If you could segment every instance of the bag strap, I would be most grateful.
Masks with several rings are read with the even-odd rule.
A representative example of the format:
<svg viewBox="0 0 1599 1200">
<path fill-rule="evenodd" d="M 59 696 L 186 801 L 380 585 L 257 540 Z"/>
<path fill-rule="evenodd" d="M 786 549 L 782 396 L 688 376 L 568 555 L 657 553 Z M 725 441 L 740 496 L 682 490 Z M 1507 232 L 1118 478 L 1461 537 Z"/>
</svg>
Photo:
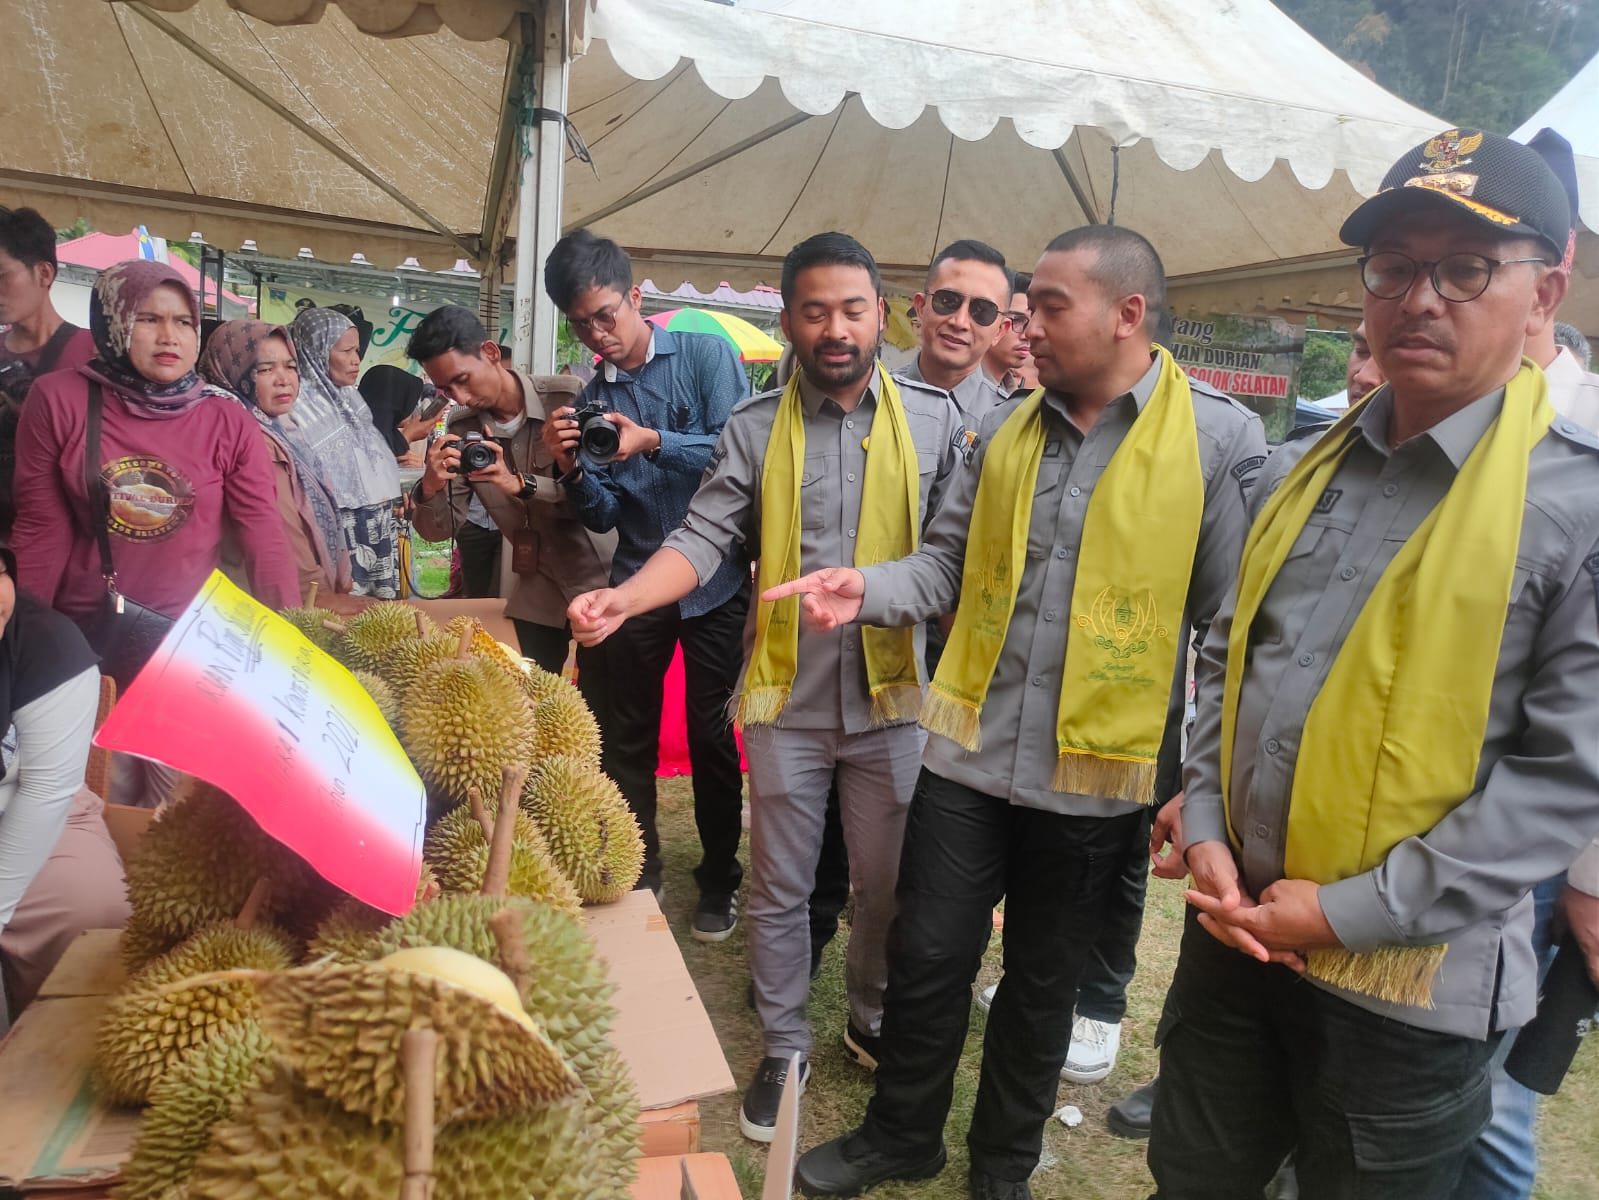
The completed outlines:
<svg viewBox="0 0 1599 1200">
<path fill-rule="evenodd" d="M 34 374 L 38 376 L 54 370 L 68 342 L 75 333 L 79 332 L 80 328 L 64 320 L 45 344 L 40 353 L 39 362 Z"/>
<path fill-rule="evenodd" d="M 91 380 L 89 386 L 84 471 L 85 484 L 91 512 L 91 522 L 95 528 L 101 563 L 101 571 L 109 592 L 117 593 L 117 577 L 113 562 L 109 535 L 110 497 L 100 473 L 101 445 L 101 432 L 103 416 L 103 395 L 100 383 Z"/>
</svg>

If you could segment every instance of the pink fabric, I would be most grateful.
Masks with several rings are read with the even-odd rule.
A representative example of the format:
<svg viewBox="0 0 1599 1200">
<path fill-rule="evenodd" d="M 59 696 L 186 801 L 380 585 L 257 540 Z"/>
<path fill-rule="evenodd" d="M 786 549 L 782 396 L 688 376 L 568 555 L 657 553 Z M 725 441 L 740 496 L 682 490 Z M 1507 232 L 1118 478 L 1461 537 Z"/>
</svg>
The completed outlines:
<svg viewBox="0 0 1599 1200">
<path fill-rule="evenodd" d="M 684 672 L 682 650 L 678 646 L 664 682 L 662 717 L 659 738 L 658 776 L 667 777 L 691 774 L 691 765 L 688 753 L 684 691 Z M 747 769 L 741 733 L 736 733 L 740 754 L 740 769 Z"/>
<path fill-rule="evenodd" d="M 219 562 L 225 522 L 235 529 L 256 598 L 277 609 L 298 603 L 298 578 L 277 511 L 277 490 L 271 461 L 255 420 L 233 397 L 206 395 L 185 412 L 161 421 L 135 416 L 114 392 L 105 391 L 101 456 L 114 498 L 111 543 L 122 592 L 143 605 L 173 615 L 181 613 Z M 83 473 L 89 381 L 76 372 L 55 372 L 37 381 L 24 408 L 18 434 L 14 544 L 21 575 L 35 596 L 80 622 L 95 615 L 105 594 Z"/>
</svg>

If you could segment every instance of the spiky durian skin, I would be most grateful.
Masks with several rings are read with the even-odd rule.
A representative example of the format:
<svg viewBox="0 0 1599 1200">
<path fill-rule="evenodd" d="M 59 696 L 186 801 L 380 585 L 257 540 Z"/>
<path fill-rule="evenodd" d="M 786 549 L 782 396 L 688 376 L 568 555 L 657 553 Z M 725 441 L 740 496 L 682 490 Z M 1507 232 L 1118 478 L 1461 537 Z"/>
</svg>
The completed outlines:
<svg viewBox="0 0 1599 1200">
<path fill-rule="evenodd" d="M 471 625 L 473 631 L 470 647 L 471 655 L 492 663 L 514 680 L 519 680 L 524 674 L 523 659 L 487 632 L 479 622 L 468 616 L 462 615 L 454 618 L 444 626 L 444 632 L 454 638 L 458 647 L 460 635 Z"/>
<path fill-rule="evenodd" d="M 96 1068 L 102 1093 L 114 1103 L 143 1102 L 153 1086 L 190 1050 L 254 1016 L 258 997 L 250 981 L 212 974 L 234 970 L 275 971 L 288 967 L 294 960 L 295 946 L 283 932 L 264 928 L 241 930 L 225 924 L 203 930 L 134 975 L 108 1006 L 97 1035 Z"/>
<path fill-rule="evenodd" d="M 326 627 L 326 622 L 336 619 L 331 611 L 314 607 L 295 607 L 281 610 L 279 616 L 286 620 L 316 646 L 326 652 L 332 649 L 339 635 Z"/>
<path fill-rule="evenodd" d="M 581 760 L 556 755 L 538 762 L 525 784 L 522 802 L 544 836 L 550 854 L 586 902 L 608 902 L 618 899 L 634 887 L 642 872 L 644 857 L 642 832 L 616 785 L 595 767 Z"/>
<path fill-rule="evenodd" d="M 382 676 L 368 670 L 357 670 L 352 673 L 355 679 L 373 700 L 385 722 L 392 726 L 398 714 L 398 702 L 391 687 Z"/>
<path fill-rule="evenodd" d="M 521 914 L 528 955 L 535 967 L 521 996 L 527 1013 L 540 1024 L 571 1066 L 583 1077 L 597 1056 L 609 1047 L 606 1036 L 615 1013 L 609 1001 L 614 989 L 579 921 L 542 903 L 518 897 L 463 895 L 444 895 L 392 923 L 375 941 L 370 949 L 374 959 L 403 948 L 437 945 L 465 951 L 500 966 L 498 947 L 488 921 L 503 907 Z"/>
<path fill-rule="evenodd" d="M 599 1195 L 627 1198 L 637 1175 L 636 1160 L 641 1154 L 642 1131 L 639 1122 L 639 1097 L 629 1069 L 617 1051 L 608 1045 L 580 1075 L 586 1088 L 585 1121 L 590 1137 L 590 1154 L 598 1175 Z"/>
<path fill-rule="evenodd" d="M 173 949 L 183 939 L 150 927 L 134 915 L 122 932 L 119 944 L 119 950 L 122 964 L 130 974 L 141 969 L 153 960 Z"/>
<path fill-rule="evenodd" d="M 202 783 L 150 825 L 142 837 L 140 853 L 127 865 L 126 876 L 133 921 L 145 935 L 180 939 L 207 925 L 236 917 L 258 879 L 265 876 L 273 886 L 264 915 L 287 925 L 305 911 L 308 896 L 331 902 L 333 892 L 302 859 L 264 832 L 239 804 L 218 788 Z"/>
<path fill-rule="evenodd" d="M 187 1182 L 190 1200 L 393 1200 L 398 1194 L 403 1173 L 402 1140 L 399 1128 L 352 1114 L 295 1082 L 284 1070 L 279 1071 L 247 1094 L 233 1115 L 214 1126 L 209 1145 L 196 1162 Z"/>
<path fill-rule="evenodd" d="M 123 1181 L 113 1194 L 120 1200 L 165 1200 L 184 1184 L 197 1158 L 209 1143 L 212 1127 L 235 1113 L 243 1096 L 259 1079 L 272 1043 L 255 1021 L 244 1021 L 185 1053 L 150 1091 L 150 1106 L 143 1117 L 137 1141 L 123 1169 Z"/>
<path fill-rule="evenodd" d="M 534 733 L 532 756 L 535 763 L 549 757 L 562 756 L 578 759 L 596 768 L 600 765 L 601 739 L 599 727 L 587 705 L 575 688 L 567 687 L 537 704 L 534 711 Z"/>
<path fill-rule="evenodd" d="M 503 768 L 526 762 L 533 731 L 532 711 L 526 699 L 505 673 L 479 659 L 452 659 L 434 664 L 421 673 L 407 694 L 402 715 L 402 741 L 427 784 L 459 803 L 466 801 L 469 788 L 475 785 L 486 796 L 499 796 Z"/>
<path fill-rule="evenodd" d="M 346 629 L 336 643 L 335 654 L 347 667 L 380 673 L 384 660 L 396 646 L 419 637 L 418 622 L 419 610 L 400 601 L 382 601 L 370 606 L 346 622 Z M 434 628 L 424 615 L 422 636 L 432 633 Z"/>
<path fill-rule="evenodd" d="M 476 892 L 482 888 L 489 857 L 489 840 L 468 806 L 460 806 L 450 812 L 428 833 L 424 854 L 432 865 L 445 892 Z M 516 815 L 508 893 L 540 900 L 576 915 L 582 902 L 573 886 L 550 856 L 544 839 L 530 815 L 520 810 Z M 484 805 L 492 818 L 498 801 Z"/>
<path fill-rule="evenodd" d="M 389 683 L 396 697 L 403 698 L 421 673 L 431 664 L 455 657 L 458 647 L 457 641 L 444 633 L 435 633 L 423 638 L 416 638 L 396 645 L 377 668 L 377 673 Z"/>
<path fill-rule="evenodd" d="M 570 694 L 581 696 L 575 687 L 558 674 L 548 672 L 530 662 L 520 681 L 521 689 L 535 705 L 543 702 L 553 696 Z"/>
<path fill-rule="evenodd" d="M 372 958 L 371 945 L 376 934 L 388 926 L 394 917 L 347 895 L 342 901 L 332 908 L 315 930 L 302 959 L 307 964 L 319 962 L 363 962 Z M 415 903 L 424 903 L 437 897 L 442 892 L 436 875 L 429 863 L 423 862 L 415 895 Z"/>
<path fill-rule="evenodd" d="M 348 1109 L 380 1121 L 402 1122 L 404 1114 L 404 1072 L 400 1045 L 408 1028 L 431 1027 L 440 1037 L 434 1096 L 439 1121 L 499 1116 L 552 1102 L 576 1092 L 580 1081 L 535 1023 L 524 1024 L 497 1004 L 456 983 L 414 969 L 400 970 L 381 963 L 312 966 L 276 973 L 259 981 L 259 1021 L 279 1047 L 279 1056 L 309 1088 Z"/>
</svg>

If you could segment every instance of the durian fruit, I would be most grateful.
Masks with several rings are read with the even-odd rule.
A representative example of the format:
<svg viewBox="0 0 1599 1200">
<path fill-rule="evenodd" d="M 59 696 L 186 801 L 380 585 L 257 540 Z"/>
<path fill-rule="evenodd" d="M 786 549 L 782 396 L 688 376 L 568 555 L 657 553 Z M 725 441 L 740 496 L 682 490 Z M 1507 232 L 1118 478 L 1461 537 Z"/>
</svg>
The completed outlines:
<svg viewBox="0 0 1599 1200">
<path fill-rule="evenodd" d="M 424 853 L 427 861 L 434 867 L 444 892 L 476 892 L 481 888 L 488 864 L 491 835 L 484 830 L 484 820 L 491 820 L 498 803 L 482 808 L 483 817 L 476 816 L 470 804 L 453 809 L 428 832 Z M 559 909 L 577 914 L 582 902 L 572 884 L 550 856 L 547 845 L 534 820 L 526 813 L 517 811 L 507 893 L 541 900 Z"/>
<path fill-rule="evenodd" d="M 389 684 L 396 697 L 404 697 L 424 669 L 434 663 L 455 657 L 458 649 L 458 639 L 443 633 L 436 633 L 420 638 L 414 638 L 396 645 L 379 668 L 379 673 Z"/>
<path fill-rule="evenodd" d="M 609 902 L 620 898 L 633 888 L 642 873 L 644 857 L 643 837 L 637 822 L 615 783 L 586 761 L 556 755 L 540 761 L 529 775 L 521 801 L 543 834 L 551 856 L 586 902 Z"/>
<path fill-rule="evenodd" d="M 401 1042 L 408 1028 L 431 1027 L 440 1035 L 434 1099 L 439 1120 L 499 1116 L 548 1103 L 574 1093 L 580 1082 L 524 1007 L 513 984 L 497 966 L 451 947 L 406 949 L 374 963 L 305 967 L 264 976 L 258 981 L 261 1025 L 279 1046 L 278 1055 L 307 1086 L 353 1112 L 396 1124 L 405 1117 Z"/>
<path fill-rule="evenodd" d="M 640 1156 L 642 1132 L 639 1122 L 639 1097 L 630 1071 L 618 1052 L 607 1045 L 581 1075 L 586 1089 L 585 1122 L 587 1126 L 591 1159 L 598 1174 L 599 1194 L 627 1198 L 637 1173 L 634 1159 Z"/>
<path fill-rule="evenodd" d="M 433 632 L 433 624 L 414 607 L 399 601 L 383 601 L 372 605 L 347 621 L 345 631 L 339 638 L 335 648 L 336 656 L 349 668 L 381 673 L 385 658 L 398 646 Z"/>
<path fill-rule="evenodd" d="M 400 1128 L 348 1112 L 298 1083 L 281 1067 L 247 1095 L 233 1115 L 214 1126 L 209 1145 L 196 1162 L 187 1182 L 189 1200 L 387 1200 L 398 1196 L 403 1173 L 402 1144 Z"/>
<path fill-rule="evenodd" d="M 534 762 L 553 756 L 563 756 L 578 759 L 597 768 L 600 764 L 601 738 L 599 727 L 587 705 L 574 687 L 567 686 L 536 705 L 534 712 L 534 735 L 532 753 Z"/>
<path fill-rule="evenodd" d="M 181 938 L 150 927 L 135 914 L 124 928 L 119 943 L 120 956 L 127 973 L 132 974 L 175 947 Z"/>
<path fill-rule="evenodd" d="M 209 1142 L 213 1126 L 235 1113 L 243 1096 L 260 1077 L 272 1044 L 255 1020 L 246 1020 L 185 1053 L 149 1091 L 150 1106 L 144 1115 L 133 1151 L 123 1168 L 123 1181 L 113 1194 L 120 1200 L 163 1200 L 185 1182 L 195 1162 Z"/>
<path fill-rule="evenodd" d="M 303 960 L 307 964 L 321 961 L 340 962 L 361 962 L 371 959 L 370 947 L 375 935 L 390 924 L 392 916 L 351 896 L 347 896 L 331 910 L 317 928 L 309 942 Z M 428 903 L 441 894 L 441 887 L 432 867 L 425 861 L 421 868 L 414 904 Z"/>
<path fill-rule="evenodd" d="M 523 941 L 534 968 L 521 990 L 524 1008 L 542 1027 L 581 1078 L 591 1069 L 596 1057 L 608 1047 L 606 1036 L 615 1013 L 609 1001 L 614 989 L 579 921 L 567 914 L 526 898 L 447 894 L 396 920 L 374 940 L 368 953 L 374 958 L 412 946 L 449 946 L 501 966 L 499 948 L 489 922 L 500 910 L 509 908 L 522 918 Z"/>
<path fill-rule="evenodd" d="M 582 1095 L 532 1112 L 521 1113 L 494 1120 L 455 1122 L 438 1133 L 435 1144 L 435 1200 L 625 1200 L 630 1200 L 629 1185 L 617 1186 L 618 1164 L 599 1161 L 612 1148 L 594 1135 L 594 1107 Z M 624 1157 L 625 1170 L 633 1174 L 631 1159 Z"/>
<path fill-rule="evenodd" d="M 407 693 L 401 719 L 402 742 L 428 785 L 457 803 L 466 800 L 469 788 L 475 786 L 486 794 L 498 794 L 504 768 L 525 763 L 533 731 L 532 710 L 519 689 L 502 671 L 486 661 L 470 658 L 452 658 L 426 667 Z"/>
<path fill-rule="evenodd" d="M 525 674 L 522 657 L 488 633 L 478 621 L 471 617 L 463 615 L 454 618 L 444 626 L 444 632 L 457 639 L 457 646 L 461 637 L 470 630 L 469 651 L 471 655 L 491 662 L 516 680 Z"/>
<path fill-rule="evenodd" d="M 330 610 L 314 607 L 294 607 L 281 610 L 278 615 L 289 622 L 317 647 L 325 651 L 332 651 L 339 635 L 326 627 L 327 622 L 335 618 Z"/>
<path fill-rule="evenodd" d="M 354 678 L 373 700 L 386 723 L 392 727 L 398 715 L 398 701 L 393 690 L 383 677 L 372 672 L 363 670 L 353 671 Z"/>
<path fill-rule="evenodd" d="M 202 783 L 153 822 L 143 836 L 140 853 L 127 866 L 126 881 L 140 948 L 156 945 L 159 938 L 180 939 L 207 925 L 234 917 L 263 876 L 273 885 L 264 917 L 276 923 L 299 925 L 302 919 L 314 922 L 321 914 L 309 910 L 331 904 L 337 893 L 291 851 L 264 832 L 241 806 L 218 787 Z"/>
<path fill-rule="evenodd" d="M 556 695 L 571 694 L 582 698 L 575 686 L 567 681 L 560 675 L 546 671 L 530 661 L 520 683 L 525 695 L 537 705 Z"/>
</svg>

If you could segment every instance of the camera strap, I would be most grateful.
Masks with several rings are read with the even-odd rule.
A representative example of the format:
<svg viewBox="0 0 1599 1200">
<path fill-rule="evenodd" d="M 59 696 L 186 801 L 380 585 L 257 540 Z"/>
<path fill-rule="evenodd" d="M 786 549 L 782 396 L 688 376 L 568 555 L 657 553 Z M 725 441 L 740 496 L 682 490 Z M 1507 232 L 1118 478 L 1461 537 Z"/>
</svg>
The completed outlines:
<svg viewBox="0 0 1599 1200">
<path fill-rule="evenodd" d="M 96 534 L 101 570 L 109 594 L 120 612 L 121 607 L 109 536 L 110 496 L 101 474 L 101 433 L 103 417 L 103 395 L 100 383 L 90 380 L 88 390 L 87 421 L 84 462 L 84 480 L 90 507 L 90 519 Z"/>
</svg>

